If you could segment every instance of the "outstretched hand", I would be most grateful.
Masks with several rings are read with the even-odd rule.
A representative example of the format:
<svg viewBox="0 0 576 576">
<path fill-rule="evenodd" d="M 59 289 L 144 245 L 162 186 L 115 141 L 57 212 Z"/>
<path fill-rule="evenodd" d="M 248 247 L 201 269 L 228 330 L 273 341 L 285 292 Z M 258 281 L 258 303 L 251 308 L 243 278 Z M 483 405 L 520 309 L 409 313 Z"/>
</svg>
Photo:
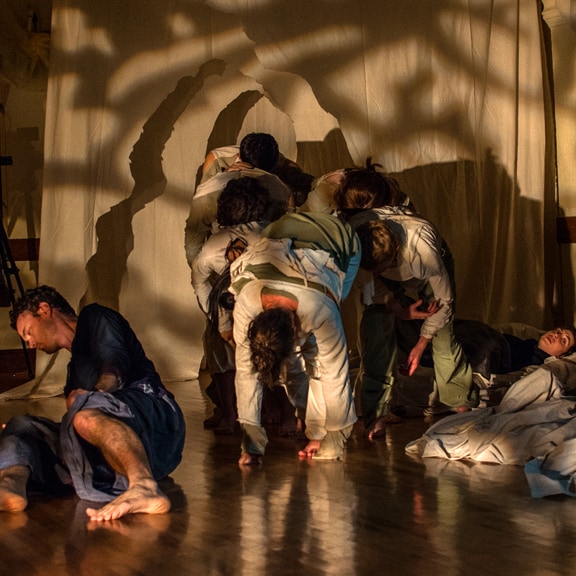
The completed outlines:
<svg viewBox="0 0 576 576">
<path fill-rule="evenodd" d="M 429 342 L 428 338 L 421 336 L 416 344 L 411 350 L 404 365 L 400 367 L 400 371 L 405 374 L 410 376 L 414 373 L 418 366 L 420 362 L 422 355 L 426 348 Z"/>
</svg>

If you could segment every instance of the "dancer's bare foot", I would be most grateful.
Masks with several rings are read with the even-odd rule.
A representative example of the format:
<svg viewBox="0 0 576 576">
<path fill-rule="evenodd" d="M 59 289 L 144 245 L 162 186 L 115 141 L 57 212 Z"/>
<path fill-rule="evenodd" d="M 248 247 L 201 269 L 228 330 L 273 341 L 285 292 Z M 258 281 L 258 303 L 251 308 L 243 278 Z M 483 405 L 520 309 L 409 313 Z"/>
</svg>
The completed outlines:
<svg viewBox="0 0 576 576">
<path fill-rule="evenodd" d="M 115 499 L 99 509 L 87 508 L 86 511 L 91 520 L 99 522 L 117 519 L 128 514 L 142 513 L 151 514 L 160 514 L 168 512 L 171 506 L 169 499 L 160 490 L 154 480 L 151 479 L 147 480 L 142 480 L 133 484 L 122 494 Z"/>
<path fill-rule="evenodd" d="M 311 458 L 316 455 L 321 446 L 322 440 L 309 440 L 308 444 L 304 448 L 297 453 L 300 458 Z"/>
<path fill-rule="evenodd" d="M 243 466 L 247 465 L 252 466 L 261 464 L 264 456 L 257 454 L 252 454 L 245 452 L 247 453 L 243 453 L 239 459 L 238 463 Z"/>
<path fill-rule="evenodd" d="M 26 487 L 30 472 L 28 468 L 24 466 L 13 466 L 0 471 L 0 511 L 13 512 L 19 512 L 24 510 L 27 506 L 28 502 L 26 492 Z"/>
<path fill-rule="evenodd" d="M 379 418 L 371 429 L 368 433 L 368 440 L 374 440 L 385 436 L 385 425 L 380 418 Z"/>
<path fill-rule="evenodd" d="M 131 515 L 122 519 L 112 520 L 105 522 L 89 522 L 86 530 L 94 532 L 100 530 L 106 530 L 131 539 L 141 545 L 152 545 L 158 538 L 162 534 L 167 531 L 171 523 L 170 514 L 141 514 L 137 515 Z"/>
<path fill-rule="evenodd" d="M 385 431 L 386 425 L 401 423 L 402 419 L 391 412 L 387 414 L 378 418 L 368 434 L 368 440 L 374 440 L 385 436 Z"/>
</svg>

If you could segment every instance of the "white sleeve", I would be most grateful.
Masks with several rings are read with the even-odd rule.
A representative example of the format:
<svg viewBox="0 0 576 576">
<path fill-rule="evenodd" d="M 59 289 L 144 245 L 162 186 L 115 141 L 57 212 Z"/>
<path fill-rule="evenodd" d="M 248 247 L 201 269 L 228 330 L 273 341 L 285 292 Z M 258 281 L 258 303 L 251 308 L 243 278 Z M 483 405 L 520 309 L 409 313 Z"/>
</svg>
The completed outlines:
<svg viewBox="0 0 576 576">
<path fill-rule="evenodd" d="M 453 312 L 454 294 L 450 277 L 435 244 L 429 241 L 427 235 L 420 238 L 416 246 L 417 252 L 417 257 L 412 264 L 415 277 L 422 279 L 427 281 L 434 295 L 434 299 L 440 302 L 440 308 L 435 314 L 425 319 L 421 329 L 421 335 L 430 339 L 453 318 Z"/>
</svg>

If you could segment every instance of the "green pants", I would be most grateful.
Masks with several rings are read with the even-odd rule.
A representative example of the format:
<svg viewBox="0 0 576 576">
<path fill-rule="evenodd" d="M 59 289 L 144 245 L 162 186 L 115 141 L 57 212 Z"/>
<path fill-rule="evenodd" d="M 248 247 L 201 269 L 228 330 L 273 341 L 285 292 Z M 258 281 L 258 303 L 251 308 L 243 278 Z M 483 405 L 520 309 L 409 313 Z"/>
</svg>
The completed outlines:
<svg viewBox="0 0 576 576">
<path fill-rule="evenodd" d="M 360 352 L 362 365 L 361 382 L 361 408 L 366 428 L 371 428 L 378 418 L 387 414 L 389 410 L 389 405 L 397 367 L 397 351 L 395 317 L 394 313 L 388 311 L 385 305 L 375 304 L 365 308 L 360 325 Z M 438 389 L 440 402 L 449 406 L 476 406 L 478 402 L 477 394 L 472 385 L 472 370 L 464 354 L 461 345 L 455 340 L 452 320 L 431 339 L 435 383 Z"/>
</svg>

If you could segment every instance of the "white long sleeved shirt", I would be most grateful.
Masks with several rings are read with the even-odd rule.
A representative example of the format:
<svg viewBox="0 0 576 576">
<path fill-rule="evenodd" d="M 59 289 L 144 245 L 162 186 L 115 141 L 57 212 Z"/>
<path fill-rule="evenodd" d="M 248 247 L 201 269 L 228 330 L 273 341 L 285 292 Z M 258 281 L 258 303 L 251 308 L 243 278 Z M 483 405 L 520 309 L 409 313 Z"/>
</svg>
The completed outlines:
<svg viewBox="0 0 576 576">
<path fill-rule="evenodd" d="M 371 220 L 384 220 L 389 224 L 400 243 L 397 266 L 379 274 L 384 278 L 400 282 L 407 293 L 417 298 L 419 292 L 428 284 L 434 294 L 434 300 L 440 301 L 440 308 L 436 313 L 425 319 L 421 329 L 421 335 L 430 339 L 454 317 L 454 292 L 451 278 L 443 260 L 445 244 L 435 225 L 404 207 L 387 207 L 366 211 L 356 215 L 350 222 L 356 228 L 361 224 Z M 369 284 L 362 287 L 365 304 L 388 301 L 393 297 L 391 292 L 379 282 L 371 288 Z"/>
<path fill-rule="evenodd" d="M 212 281 L 214 277 L 221 274 L 226 269 L 227 263 L 225 255 L 226 249 L 235 238 L 242 238 L 250 246 L 256 244 L 260 238 L 264 223 L 251 222 L 235 226 L 223 227 L 209 237 L 192 263 L 192 284 L 201 309 L 207 314 L 209 310 L 209 299 L 212 288 Z"/>
</svg>

